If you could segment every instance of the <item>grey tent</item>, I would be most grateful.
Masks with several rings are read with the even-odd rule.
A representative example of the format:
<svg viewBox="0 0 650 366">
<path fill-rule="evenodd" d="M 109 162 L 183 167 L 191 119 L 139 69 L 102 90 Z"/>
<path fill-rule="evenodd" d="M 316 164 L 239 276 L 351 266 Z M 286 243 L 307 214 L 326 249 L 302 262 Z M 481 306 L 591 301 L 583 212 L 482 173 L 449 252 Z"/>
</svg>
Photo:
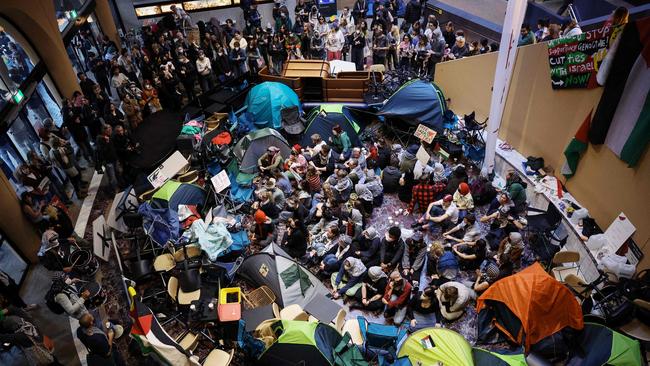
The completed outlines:
<svg viewBox="0 0 650 366">
<path fill-rule="evenodd" d="M 271 244 L 263 250 L 246 258 L 239 268 L 237 274 L 252 285 L 258 287 L 264 285 L 268 286 L 275 294 L 279 305 L 283 307 L 293 304 L 298 304 L 304 309 L 308 307 L 311 301 L 320 302 L 321 305 L 330 303 L 334 315 L 340 306 L 325 296 L 330 293 L 318 278 L 292 258 L 276 244 Z"/>
<path fill-rule="evenodd" d="M 286 158 L 290 155 L 291 149 L 285 138 L 276 130 L 269 128 L 266 128 L 254 131 L 241 138 L 234 148 L 234 154 L 239 162 L 241 172 L 251 174 L 257 172 L 257 162 L 260 156 L 264 154 L 269 146 L 275 146 L 280 149 L 280 153 L 283 158 Z"/>
</svg>

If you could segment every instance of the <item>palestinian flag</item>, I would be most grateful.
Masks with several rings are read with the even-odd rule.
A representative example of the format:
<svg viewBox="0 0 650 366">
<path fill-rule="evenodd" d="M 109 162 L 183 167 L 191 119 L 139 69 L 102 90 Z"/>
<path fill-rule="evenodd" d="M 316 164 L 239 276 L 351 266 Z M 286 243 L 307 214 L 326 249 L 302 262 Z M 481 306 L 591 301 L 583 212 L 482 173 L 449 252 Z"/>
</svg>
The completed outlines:
<svg viewBox="0 0 650 366">
<path fill-rule="evenodd" d="M 601 144 L 606 143 L 610 149 L 630 166 L 636 165 L 650 139 L 650 102 L 649 98 L 650 84 L 650 17 L 627 24 L 620 37 L 617 48 L 613 54 L 607 55 L 611 58 L 611 70 L 607 76 L 604 90 L 593 119 L 589 134 L 589 141 L 594 144 Z"/>
<path fill-rule="evenodd" d="M 588 143 L 588 134 L 593 112 L 591 110 L 588 115 L 579 128 L 574 137 L 565 149 L 564 154 L 566 158 L 566 162 L 562 168 L 561 172 L 567 179 L 571 177 L 575 174 L 582 153 L 587 149 Z"/>
<path fill-rule="evenodd" d="M 131 337 L 135 339 L 140 345 L 143 354 L 147 354 L 150 352 L 155 352 L 160 357 L 171 365 L 187 366 L 191 365 L 188 356 L 185 351 L 162 327 L 155 316 L 147 306 L 136 300 L 134 308 L 131 312 L 131 316 L 134 320 L 131 330 Z"/>
</svg>

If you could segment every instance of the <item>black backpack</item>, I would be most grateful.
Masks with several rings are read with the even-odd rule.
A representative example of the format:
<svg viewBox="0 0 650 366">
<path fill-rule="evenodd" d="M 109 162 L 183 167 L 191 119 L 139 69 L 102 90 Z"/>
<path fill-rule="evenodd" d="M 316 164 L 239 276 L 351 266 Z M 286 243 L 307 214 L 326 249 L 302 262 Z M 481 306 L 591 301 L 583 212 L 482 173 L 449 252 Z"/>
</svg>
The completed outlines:
<svg viewBox="0 0 650 366">
<path fill-rule="evenodd" d="M 65 311 L 63 307 L 58 303 L 55 300 L 55 296 L 60 292 L 56 291 L 55 291 L 53 287 L 51 287 L 48 291 L 45 296 L 46 305 L 53 313 L 58 314 L 63 314 Z"/>
</svg>

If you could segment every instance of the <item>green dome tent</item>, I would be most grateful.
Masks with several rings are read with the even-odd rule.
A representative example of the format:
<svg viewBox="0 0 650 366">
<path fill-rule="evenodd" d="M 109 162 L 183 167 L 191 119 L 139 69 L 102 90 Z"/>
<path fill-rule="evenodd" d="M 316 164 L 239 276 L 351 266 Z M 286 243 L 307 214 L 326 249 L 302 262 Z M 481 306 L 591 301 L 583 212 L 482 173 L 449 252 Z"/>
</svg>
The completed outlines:
<svg viewBox="0 0 650 366">
<path fill-rule="evenodd" d="M 274 146 L 280 149 L 280 155 L 286 159 L 290 154 L 291 148 L 285 138 L 276 130 L 269 128 L 263 128 L 249 133 L 240 139 L 234 148 L 233 152 L 240 164 L 240 172 L 249 174 L 256 173 L 258 169 L 257 163 L 259 158 L 266 152 L 269 146 Z"/>
<path fill-rule="evenodd" d="M 256 364 L 260 365 L 287 366 L 303 365 L 310 366 L 367 366 L 366 362 L 361 358 L 356 346 L 351 347 L 348 343 L 351 338 L 342 336 L 339 332 L 329 324 L 315 322 L 279 320 L 270 326 L 276 337 L 275 341 L 262 353 Z"/>
<path fill-rule="evenodd" d="M 504 354 L 490 351 L 479 348 L 473 348 L 472 353 L 475 366 L 523 366 L 527 365 L 525 355 L 523 353 Z"/>
<path fill-rule="evenodd" d="M 594 323 L 585 323 L 583 329 L 577 337 L 579 346 L 574 349 L 572 353 L 575 353 L 566 364 L 569 365 L 592 365 L 596 366 L 605 365 L 618 366 L 639 365 L 643 364 L 639 341 L 633 339 L 602 325 Z"/>
</svg>

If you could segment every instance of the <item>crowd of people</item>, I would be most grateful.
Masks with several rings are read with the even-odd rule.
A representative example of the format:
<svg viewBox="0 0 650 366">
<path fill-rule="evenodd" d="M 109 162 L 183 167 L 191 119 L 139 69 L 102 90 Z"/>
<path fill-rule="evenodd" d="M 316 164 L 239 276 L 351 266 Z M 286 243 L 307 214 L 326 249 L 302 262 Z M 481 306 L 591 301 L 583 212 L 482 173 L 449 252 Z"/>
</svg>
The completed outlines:
<svg viewBox="0 0 650 366">
<path fill-rule="evenodd" d="M 414 144 L 403 149 L 398 145 L 391 145 L 383 140 L 366 146 L 352 146 L 346 132 L 336 125 L 332 131 L 332 137 L 325 140 L 316 134 L 311 136 L 312 145 L 304 146 L 294 145 L 288 159 L 283 159 L 277 147 L 271 145 L 258 161 L 260 175 L 254 183 L 256 188 L 251 214 L 251 238 L 254 246 L 263 247 L 272 243 L 280 246 L 290 255 L 304 264 L 332 286 L 331 298 L 345 298 L 351 308 L 383 313 L 387 320 L 400 325 L 407 318 L 413 328 L 430 326 L 441 320 L 452 321 L 459 318 L 470 301 L 497 280 L 522 269 L 523 238 L 522 232 L 526 225 L 526 185 L 513 170 L 508 172 L 506 188 L 497 192 L 485 178 L 479 176 L 477 167 L 470 163 L 441 159 L 429 145 L 423 145 L 433 158 L 426 165 L 415 158 L 420 145 Z M 408 207 L 398 215 L 413 216 L 413 224 L 410 228 L 397 224 L 389 225 L 383 233 L 379 229 L 385 222 L 377 220 L 372 212 L 383 205 L 386 194 L 396 194 Z M 472 274 L 471 281 L 461 279 L 461 270 Z M 489 230 L 482 229 L 481 224 L 489 225 Z"/>
</svg>

